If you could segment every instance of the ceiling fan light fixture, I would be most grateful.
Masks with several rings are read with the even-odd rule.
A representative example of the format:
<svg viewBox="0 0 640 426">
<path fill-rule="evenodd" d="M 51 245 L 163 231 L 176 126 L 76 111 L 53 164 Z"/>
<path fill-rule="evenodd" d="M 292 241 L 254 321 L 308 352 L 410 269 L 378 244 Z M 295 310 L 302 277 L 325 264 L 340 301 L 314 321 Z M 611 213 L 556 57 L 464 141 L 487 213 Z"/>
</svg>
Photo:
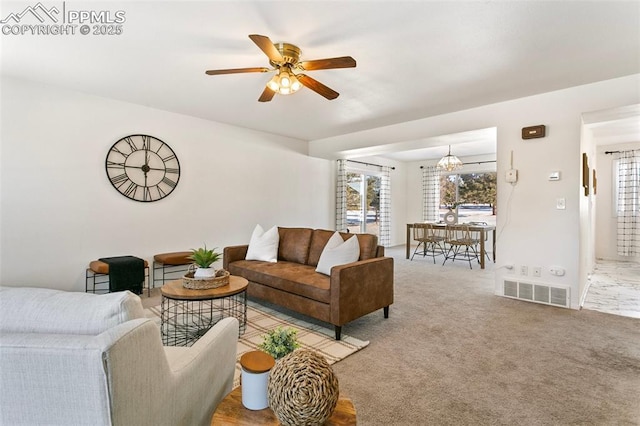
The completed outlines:
<svg viewBox="0 0 640 426">
<path fill-rule="evenodd" d="M 276 71 L 276 75 L 269 81 L 258 99 L 259 102 L 270 102 L 276 93 L 283 94 L 291 94 L 296 92 L 304 86 L 328 100 L 337 99 L 339 93 L 303 73 L 296 75 L 292 70 L 307 71 L 342 68 L 351 68 L 356 67 L 356 61 L 352 57 L 347 56 L 301 61 L 301 51 L 299 47 L 289 43 L 273 43 L 267 36 L 256 34 L 250 34 L 249 37 L 254 43 L 267 57 L 272 68 L 260 67 L 237 68 L 210 70 L 204 71 L 208 75 L 217 75 Z"/>
<path fill-rule="evenodd" d="M 292 94 L 299 90 L 302 86 L 301 84 L 293 72 L 289 69 L 285 67 L 281 67 L 278 72 L 267 84 L 268 87 L 275 92 L 284 95 Z"/>
<path fill-rule="evenodd" d="M 451 155 L 451 147 L 449 144 L 449 150 L 448 154 L 440 159 L 436 167 L 443 170 L 450 172 L 458 169 L 462 167 L 463 165 L 462 161 L 457 157 L 455 155 Z"/>
<path fill-rule="evenodd" d="M 291 84 L 291 88 L 292 92 L 296 92 L 297 91 L 301 88 L 301 84 L 295 76 L 294 74 L 292 80 Z"/>
<path fill-rule="evenodd" d="M 295 92 L 300 89 L 301 85 L 293 72 L 287 67 L 280 68 L 279 77 L 279 93 L 284 95 L 285 94 L 291 94 Z"/>
<path fill-rule="evenodd" d="M 269 87 L 272 91 L 277 92 L 278 92 L 280 87 L 279 88 L 278 79 L 277 81 L 278 76 L 276 75 L 267 83 L 267 87 Z"/>
<path fill-rule="evenodd" d="M 280 85 L 280 87 L 285 88 L 289 88 L 291 84 L 291 81 L 289 76 L 288 73 L 281 73 L 279 81 Z"/>
</svg>

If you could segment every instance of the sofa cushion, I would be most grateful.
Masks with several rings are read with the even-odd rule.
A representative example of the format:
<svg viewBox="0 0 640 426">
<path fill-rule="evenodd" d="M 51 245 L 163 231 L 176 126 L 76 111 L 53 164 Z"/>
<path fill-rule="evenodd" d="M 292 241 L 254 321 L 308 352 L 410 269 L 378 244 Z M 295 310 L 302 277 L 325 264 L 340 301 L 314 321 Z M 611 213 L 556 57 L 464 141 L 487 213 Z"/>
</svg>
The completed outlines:
<svg viewBox="0 0 640 426">
<path fill-rule="evenodd" d="M 320 257 L 316 270 L 318 272 L 330 276 L 333 266 L 352 263 L 358 260 L 360 251 L 357 237 L 353 236 L 345 241 L 342 237 L 339 232 L 335 232 L 325 246 Z"/>
<path fill-rule="evenodd" d="M 305 265 L 307 261 L 313 230 L 309 228 L 286 228 L 280 227 L 278 229 L 280 240 L 278 250 L 278 259 L 291 262 L 299 263 Z"/>
<path fill-rule="evenodd" d="M 256 260 L 273 262 L 277 262 L 279 236 L 277 228 L 274 226 L 265 232 L 259 224 L 254 229 L 250 241 L 246 256 L 246 260 Z"/>
<path fill-rule="evenodd" d="M 320 258 L 322 252 L 327 243 L 335 231 L 317 229 L 313 231 L 307 264 L 311 266 L 316 267 Z"/>
<path fill-rule="evenodd" d="M 138 318 L 145 318 L 140 298 L 129 291 L 118 292 L 100 295 L 78 292 L 71 292 L 42 288 L 18 287 L 0 287 L 0 329 L 5 332 L 20 333 L 47 333 L 97 335 L 121 323 Z"/>
<path fill-rule="evenodd" d="M 360 250 L 360 256 L 359 260 L 366 260 L 371 259 L 376 257 L 378 242 L 378 238 L 376 235 L 368 234 L 356 234 L 359 242 Z M 343 238 L 348 238 L 348 234 L 342 233 Z"/>
<path fill-rule="evenodd" d="M 260 261 L 254 261 L 240 260 L 229 264 L 229 272 L 234 275 L 242 276 L 248 280 L 291 293 L 325 303 L 330 303 L 330 278 L 315 271 L 314 267 L 293 262 L 281 261 L 277 263 L 272 263 Z"/>
<path fill-rule="evenodd" d="M 335 231 L 317 229 L 313 231 L 307 264 L 313 266 L 317 266 L 322 252 L 328 241 L 335 232 Z M 358 260 L 365 260 L 377 257 L 376 256 L 377 246 L 377 236 L 370 234 L 358 234 L 344 233 L 340 233 L 344 241 L 355 234 L 357 236 L 360 248 L 360 256 Z"/>
</svg>

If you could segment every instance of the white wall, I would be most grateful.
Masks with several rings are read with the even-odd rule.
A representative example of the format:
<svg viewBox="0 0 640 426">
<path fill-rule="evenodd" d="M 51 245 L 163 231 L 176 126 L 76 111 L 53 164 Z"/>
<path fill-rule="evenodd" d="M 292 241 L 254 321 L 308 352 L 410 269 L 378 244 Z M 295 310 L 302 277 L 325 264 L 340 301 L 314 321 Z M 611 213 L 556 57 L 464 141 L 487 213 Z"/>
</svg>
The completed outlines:
<svg viewBox="0 0 640 426">
<path fill-rule="evenodd" d="M 0 284 L 7 285 L 52 287 L 67 290 L 84 290 L 85 269 L 91 260 L 109 256 L 134 255 L 151 261 L 155 253 L 186 250 L 206 243 L 210 247 L 247 243 L 255 225 L 306 226 L 334 229 L 334 162 L 307 156 L 307 142 L 272 135 L 126 103 L 11 79 L 2 79 L 0 199 Z M 180 181 L 172 194 L 159 202 L 141 203 L 127 199 L 112 187 L 105 173 L 105 158 L 108 150 L 120 137 L 136 133 L 152 134 L 169 144 L 177 154 L 181 167 Z"/>
<path fill-rule="evenodd" d="M 603 153 L 606 151 L 616 151 L 634 149 L 640 149 L 640 142 L 632 143 L 608 145 L 599 145 L 596 150 L 597 174 L 596 215 L 595 250 L 595 255 L 597 259 L 624 261 L 640 262 L 640 257 L 635 257 L 619 256 L 617 253 L 617 222 L 614 214 L 615 204 L 613 190 L 613 174 L 612 167 L 614 156 Z"/>
<path fill-rule="evenodd" d="M 542 267 L 542 276 L 537 280 L 526 276 L 527 281 L 537 281 L 556 286 L 565 286 L 571 289 L 570 307 L 578 309 L 585 271 L 580 271 L 580 254 L 585 252 L 586 242 L 581 235 L 580 215 L 581 189 L 581 113 L 639 103 L 640 99 L 640 74 L 543 94 L 375 129 L 310 142 L 309 154 L 320 157 L 330 158 L 365 149 L 368 155 L 376 155 L 376 148 L 383 152 L 393 145 L 413 140 L 490 127 L 497 127 L 497 151 L 498 192 L 496 294 L 502 294 L 502 282 L 508 271 L 502 267 L 508 264 L 518 267 L 522 265 Z M 541 139 L 521 140 L 521 128 L 539 124 L 547 125 L 547 136 Z M 514 187 L 503 180 L 513 152 L 513 167 L 519 170 L 519 181 Z M 548 273 L 550 266 L 561 266 L 567 273 L 559 278 Z M 561 171 L 561 181 L 548 181 L 548 174 L 553 171 Z M 557 198 L 565 198 L 566 210 L 556 210 Z"/>
<path fill-rule="evenodd" d="M 187 249 L 205 243 L 214 247 L 247 242 L 255 222 L 263 225 L 302 226 L 334 228 L 334 161 L 343 152 L 364 147 L 374 156 L 376 148 L 404 142 L 397 135 L 412 140 L 489 127 L 497 127 L 498 200 L 496 294 L 500 294 L 507 264 L 543 267 L 542 283 L 571 287 L 571 307 L 578 308 L 585 271 L 580 268 L 580 253 L 586 252 L 580 224 L 581 182 L 581 113 L 640 103 L 640 75 L 626 77 L 362 132 L 309 142 L 309 156 L 304 142 L 115 101 L 10 79 L 2 80 L 0 200 L 0 283 L 7 285 L 32 285 L 74 290 L 84 290 L 84 271 L 89 261 L 99 257 L 131 254 L 150 260 L 154 253 Z M 179 156 L 183 172 L 178 187 L 167 199 L 154 203 L 134 203 L 116 192 L 105 177 L 104 160 L 108 149 L 118 138 L 131 133 L 151 133 L 168 143 Z M 392 171 L 392 243 L 404 244 L 405 224 L 417 220 L 412 203 L 421 196 L 415 192 L 413 163 Z M 521 140 L 521 127 L 545 123 L 548 137 L 525 141 Z M 501 179 L 509 165 L 511 153 L 520 178 L 514 187 Z M 549 275 L 549 266 L 562 266 L 567 272 L 563 278 Z M 561 171 L 562 179 L 554 183 L 547 180 L 549 171 Z M 555 210 L 556 198 L 566 198 L 567 210 Z"/>
</svg>

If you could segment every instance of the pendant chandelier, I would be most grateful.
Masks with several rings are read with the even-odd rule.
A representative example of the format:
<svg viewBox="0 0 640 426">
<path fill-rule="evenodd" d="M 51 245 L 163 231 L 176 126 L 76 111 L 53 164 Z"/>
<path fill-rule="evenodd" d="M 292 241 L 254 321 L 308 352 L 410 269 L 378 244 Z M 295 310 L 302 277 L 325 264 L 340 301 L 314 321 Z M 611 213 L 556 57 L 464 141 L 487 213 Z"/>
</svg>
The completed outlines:
<svg viewBox="0 0 640 426">
<path fill-rule="evenodd" d="M 437 165 L 437 168 L 450 172 L 461 168 L 463 164 L 461 160 L 457 157 L 451 154 L 451 147 L 449 144 L 449 150 L 448 154 L 440 159 Z"/>
</svg>

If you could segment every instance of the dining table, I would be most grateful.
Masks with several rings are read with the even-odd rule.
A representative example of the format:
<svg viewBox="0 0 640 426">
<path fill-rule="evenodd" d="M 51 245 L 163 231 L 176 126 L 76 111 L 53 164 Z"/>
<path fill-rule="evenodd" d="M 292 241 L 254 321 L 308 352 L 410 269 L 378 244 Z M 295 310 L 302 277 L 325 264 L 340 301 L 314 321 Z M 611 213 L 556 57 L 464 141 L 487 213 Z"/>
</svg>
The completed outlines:
<svg viewBox="0 0 640 426">
<path fill-rule="evenodd" d="M 496 231 L 496 227 L 493 225 L 477 224 L 469 223 L 469 231 L 480 231 L 480 263 L 481 269 L 485 269 L 485 256 L 486 252 L 485 243 L 486 237 L 488 232 L 492 231 L 492 253 L 493 262 L 495 263 L 496 256 L 495 251 Z M 410 258 L 412 236 L 412 230 L 415 224 L 413 223 L 407 223 L 406 230 L 406 259 Z M 426 223 L 430 223 L 436 228 L 446 230 L 446 223 L 434 222 L 423 222 Z"/>
</svg>

